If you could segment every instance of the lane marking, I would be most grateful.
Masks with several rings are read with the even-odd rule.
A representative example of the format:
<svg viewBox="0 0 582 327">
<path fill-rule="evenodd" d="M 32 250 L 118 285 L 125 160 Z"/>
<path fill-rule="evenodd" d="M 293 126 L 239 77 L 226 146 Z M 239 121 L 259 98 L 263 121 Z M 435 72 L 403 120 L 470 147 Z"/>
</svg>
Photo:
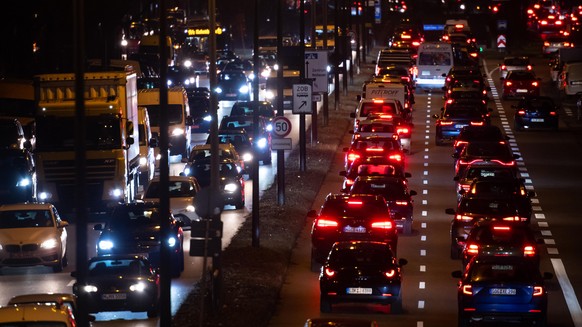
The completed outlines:
<svg viewBox="0 0 582 327">
<path fill-rule="evenodd" d="M 564 266 L 562 260 L 554 257 L 551 261 L 553 267 L 564 296 L 572 318 L 575 327 L 582 327 L 582 310 L 579 303 L 571 283 L 568 277 Z"/>
</svg>

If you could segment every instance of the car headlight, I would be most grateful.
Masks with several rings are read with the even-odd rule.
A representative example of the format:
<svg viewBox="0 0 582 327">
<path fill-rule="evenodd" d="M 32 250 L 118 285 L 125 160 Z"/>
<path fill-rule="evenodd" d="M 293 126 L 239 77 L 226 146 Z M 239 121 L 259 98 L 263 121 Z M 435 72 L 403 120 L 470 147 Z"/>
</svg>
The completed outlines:
<svg viewBox="0 0 582 327">
<path fill-rule="evenodd" d="M 278 64 L 274 64 L 273 67 L 274 70 L 279 70 L 279 65 Z"/>
<path fill-rule="evenodd" d="M 195 212 L 195 207 L 193 205 L 189 205 L 186 207 L 186 211 L 189 212 Z"/>
<path fill-rule="evenodd" d="M 270 100 L 274 99 L 275 95 L 273 91 L 269 90 L 267 90 L 265 94 L 265 98 Z"/>
<path fill-rule="evenodd" d="M 157 161 L 161 160 L 161 154 L 157 154 L 156 156 L 156 160 L 159 160 Z"/>
<path fill-rule="evenodd" d="M 173 81 L 172 80 L 168 80 L 167 83 L 167 84 L 169 87 L 173 85 Z"/>
<path fill-rule="evenodd" d="M 252 154 L 248 153 L 246 153 L 242 155 L 243 161 L 248 162 L 252 161 L 253 157 Z"/>
<path fill-rule="evenodd" d="M 146 283 L 140 282 L 137 283 L 129 286 L 130 291 L 135 292 L 141 292 L 145 291 L 147 287 Z"/>
<path fill-rule="evenodd" d="M 53 249 L 57 247 L 58 245 L 58 241 L 55 239 L 54 238 L 46 240 L 40 244 L 40 247 L 43 249 Z"/>
<path fill-rule="evenodd" d="M 190 168 L 186 167 L 184 170 L 184 174 L 187 176 L 189 176 L 191 172 Z"/>
<path fill-rule="evenodd" d="M 272 124 L 268 124 L 266 125 L 266 129 L 268 132 L 272 132 L 273 128 L 273 125 Z"/>
<path fill-rule="evenodd" d="M 260 138 L 257 142 L 257 146 L 262 149 L 266 147 L 267 145 L 267 139 L 265 138 Z"/>
<path fill-rule="evenodd" d="M 109 194 L 110 196 L 118 198 L 124 195 L 122 189 L 118 188 L 115 188 L 111 190 L 110 189 Z"/>
<path fill-rule="evenodd" d="M 139 160 L 139 165 L 142 166 L 146 166 L 148 162 L 147 158 L 145 157 L 140 157 Z"/>
<path fill-rule="evenodd" d="M 212 121 L 212 116 L 210 115 L 206 115 L 208 116 L 203 117 L 203 120 L 208 122 Z"/>
<path fill-rule="evenodd" d="M 99 240 L 98 246 L 100 250 L 107 251 L 111 250 L 113 248 L 114 244 L 111 240 L 101 240 L 100 242 Z"/>
<path fill-rule="evenodd" d="M 249 87 L 246 85 L 244 85 L 239 88 L 239 93 L 245 94 L 249 92 Z"/>
<path fill-rule="evenodd" d="M 261 72 L 261 76 L 264 78 L 268 78 L 270 76 L 271 72 L 271 71 L 266 69 Z"/>
<path fill-rule="evenodd" d="M 192 61 L 190 60 L 186 60 L 183 62 L 183 66 L 187 68 L 191 67 L 192 65 Z"/>
<path fill-rule="evenodd" d="M 172 130 L 172 136 L 176 136 L 183 135 L 184 133 L 184 129 L 180 128 L 176 128 Z"/>
<path fill-rule="evenodd" d="M 0 243 L 0 251 L 4 250 L 3 249 L 3 247 Z"/>
<path fill-rule="evenodd" d="M 169 247 L 175 247 L 177 243 L 177 239 L 175 237 L 171 237 L 168 239 L 168 243 Z"/>
<path fill-rule="evenodd" d="M 18 181 L 17 186 L 18 187 L 26 187 L 30 186 L 31 182 L 30 178 L 26 177 Z"/>
<path fill-rule="evenodd" d="M 98 290 L 98 288 L 96 286 L 92 285 L 86 285 L 82 288 L 84 292 L 90 293 L 97 292 Z"/>
<path fill-rule="evenodd" d="M 44 201 L 45 201 L 51 198 L 52 197 L 50 193 L 46 192 L 39 192 L 38 195 L 39 200 Z"/>
<path fill-rule="evenodd" d="M 238 187 L 237 186 L 235 183 L 229 183 L 224 186 L 224 190 L 227 192 L 232 193 L 236 191 Z"/>
<path fill-rule="evenodd" d="M 252 81 L 253 80 L 255 79 L 255 75 L 256 74 L 253 73 L 249 74 L 248 79 Z"/>
<path fill-rule="evenodd" d="M 222 89 L 220 87 L 216 87 L 215 90 L 215 91 L 217 94 L 221 94 L 222 93 Z"/>
</svg>

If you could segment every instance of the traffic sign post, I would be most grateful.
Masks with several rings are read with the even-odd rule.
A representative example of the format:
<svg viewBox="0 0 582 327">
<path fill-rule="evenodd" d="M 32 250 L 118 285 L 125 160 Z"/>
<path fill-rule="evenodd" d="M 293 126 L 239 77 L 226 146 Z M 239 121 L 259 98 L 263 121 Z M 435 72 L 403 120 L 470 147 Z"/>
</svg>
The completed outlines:
<svg viewBox="0 0 582 327">
<path fill-rule="evenodd" d="M 292 109 L 293 114 L 312 114 L 312 89 L 311 85 L 307 84 L 293 84 L 293 111 Z"/>
<path fill-rule="evenodd" d="M 273 129 L 272 133 L 278 138 L 283 138 L 289 135 L 292 126 L 290 120 L 287 118 L 283 116 L 277 116 L 273 118 Z"/>
<path fill-rule="evenodd" d="M 504 51 L 506 47 L 506 38 L 504 34 L 500 34 L 497 38 L 497 47 L 500 51 Z"/>
</svg>

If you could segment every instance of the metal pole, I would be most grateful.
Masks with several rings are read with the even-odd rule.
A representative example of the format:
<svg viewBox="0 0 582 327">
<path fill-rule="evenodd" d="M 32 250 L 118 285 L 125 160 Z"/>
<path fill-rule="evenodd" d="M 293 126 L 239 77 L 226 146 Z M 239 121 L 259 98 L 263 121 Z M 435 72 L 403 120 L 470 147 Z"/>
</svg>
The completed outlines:
<svg viewBox="0 0 582 327">
<path fill-rule="evenodd" d="M 279 66 L 277 73 L 277 95 L 276 99 L 277 103 L 277 116 L 284 116 L 283 87 L 283 72 L 282 51 L 282 0 L 276 0 L 277 2 L 277 63 Z M 277 176 L 278 204 L 281 206 L 285 204 L 285 163 L 284 150 L 277 150 Z"/>
<path fill-rule="evenodd" d="M 339 36 L 340 30 L 340 11 L 339 7 L 340 3 L 340 0 L 334 0 L 334 63 L 333 61 L 334 69 L 334 109 L 339 111 L 340 99 L 340 95 L 339 66 L 341 61 L 340 46 L 340 40 Z"/>
<path fill-rule="evenodd" d="M 322 0 L 322 6 L 323 25 L 325 26 L 326 30 L 323 36 L 323 47 L 326 51 L 328 59 L 328 66 L 329 64 L 329 59 L 328 40 L 328 36 L 327 32 L 328 26 L 328 4 L 327 0 Z M 327 84 L 326 91 L 323 95 L 323 126 L 327 126 L 329 117 L 329 103 L 328 99 L 329 87 L 329 79 L 326 79 L 326 86 Z M 334 35 L 336 31 L 334 28 Z"/>
<path fill-rule="evenodd" d="M 306 171 L 306 147 L 305 114 L 301 113 L 300 115 L 299 130 L 299 135 L 300 157 L 299 164 L 300 162 L 300 171 L 302 172 Z M 301 54 L 300 56 L 301 60 L 305 60 L 305 0 L 300 0 L 300 44 Z M 300 69 L 300 80 L 303 82 L 305 79 L 305 66 L 301 64 Z M 314 40 L 311 41 L 314 42 Z"/>
<path fill-rule="evenodd" d="M 312 110 L 311 133 L 311 145 L 318 142 L 318 120 L 317 103 L 312 101 Z M 314 0 L 312 0 L 311 9 L 312 7 L 311 14 L 311 25 L 312 49 L 316 49 L 317 42 L 316 37 L 316 4 Z M 323 37 L 326 38 L 327 30 L 327 26 L 325 23 L 323 26 Z M 302 56 L 303 60 L 305 60 L 305 56 Z M 308 76 L 311 78 L 313 76 Z"/>
<path fill-rule="evenodd" d="M 85 59 L 84 0 L 76 0 L 74 3 L 74 22 L 75 26 L 74 31 L 74 39 L 76 44 L 74 48 L 75 72 L 75 105 L 76 109 L 75 118 L 75 151 L 76 173 L 77 182 L 76 187 L 77 200 L 76 203 L 76 224 L 77 246 L 76 260 L 77 264 L 77 281 L 81 286 L 86 284 L 88 268 L 87 263 L 88 259 L 87 246 L 87 225 L 88 215 L 87 211 L 86 176 L 86 145 L 84 141 L 86 138 L 86 114 L 84 100 L 84 63 Z M 87 298 L 83 296 L 78 298 L 78 307 L 79 313 L 75 320 L 79 327 L 89 327 L 89 316 Z"/>
<path fill-rule="evenodd" d="M 252 247 L 260 247 L 260 230 L 259 226 L 260 222 L 259 207 L 259 167 L 258 152 L 255 147 L 255 153 L 253 157 L 252 174 L 253 183 L 252 202 Z M 258 20 L 259 14 L 259 4 L 260 0 L 254 0 L 254 27 L 253 36 L 254 40 L 253 57 L 253 72 L 255 76 L 253 83 L 253 100 L 258 102 L 259 96 L 259 58 L 258 54 L 259 48 L 258 42 L 259 36 L 259 24 Z M 259 135 L 259 106 L 257 105 L 253 111 L 253 122 L 255 130 L 255 135 Z"/>
</svg>

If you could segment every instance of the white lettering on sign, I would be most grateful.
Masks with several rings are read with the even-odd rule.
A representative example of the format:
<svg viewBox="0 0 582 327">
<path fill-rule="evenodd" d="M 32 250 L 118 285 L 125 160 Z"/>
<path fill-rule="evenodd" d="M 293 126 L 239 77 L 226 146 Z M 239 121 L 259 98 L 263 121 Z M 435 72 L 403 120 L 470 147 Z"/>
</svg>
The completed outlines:
<svg viewBox="0 0 582 327">
<path fill-rule="evenodd" d="M 373 89 L 369 91 L 371 95 L 396 95 L 400 92 L 398 90 L 394 90 L 378 89 Z"/>
</svg>

